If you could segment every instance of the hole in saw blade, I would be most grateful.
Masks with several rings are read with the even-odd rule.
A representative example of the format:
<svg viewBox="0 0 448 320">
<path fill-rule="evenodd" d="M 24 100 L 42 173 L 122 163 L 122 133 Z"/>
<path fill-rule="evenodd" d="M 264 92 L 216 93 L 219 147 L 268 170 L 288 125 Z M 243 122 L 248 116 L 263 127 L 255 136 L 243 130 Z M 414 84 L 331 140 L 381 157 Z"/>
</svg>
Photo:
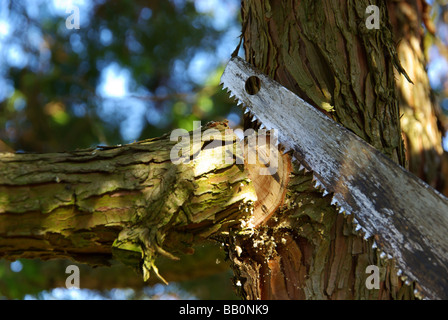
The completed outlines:
<svg viewBox="0 0 448 320">
<path fill-rule="evenodd" d="M 261 83 L 260 79 L 256 76 L 251 76 L 246 80 L 245 87 L 246 92 L 250 95 L 254 95 L 258 93 L 260 89 L 260 85 Z"/>
</svg>

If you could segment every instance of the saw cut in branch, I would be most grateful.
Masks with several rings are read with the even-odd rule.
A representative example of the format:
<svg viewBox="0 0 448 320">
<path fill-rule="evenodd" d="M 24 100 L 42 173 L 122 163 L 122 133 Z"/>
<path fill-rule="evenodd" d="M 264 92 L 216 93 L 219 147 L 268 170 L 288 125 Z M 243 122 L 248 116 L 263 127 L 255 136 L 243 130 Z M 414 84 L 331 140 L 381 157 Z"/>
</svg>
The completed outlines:
<svg viewBox="0 0 448 320">
<path fill-rule="evenodd" d="M 271 135 L 273 131 L 259 130 L 257 134 L 254 133 L 252 137 L 256 137 L 257 144 L 245 143 L 244 153 L 245 165 L 256 192 L 257 196 L 257 200 L 254 205 L 253 222 L 254 226 L 258 226 L 266 223 L 276 211 L 284 202 L 292 168 L 291 158 L 288 153 L 284 154 L 278 147 L 277 139 L 275 135 Z"/>
<path fill-rule="evenodd" d="M 0 153 L 0 258 L 11 260 L 22 258 L 37 258 L 41 259 L 68 258 L 94 265 L 105 265 L 114 257 L 142 271 L 146 280 L 151 269 L 157 272 L 154 262 L 157 255 L 163 255 L 173 259 L 182 252 L 191 253 L 193 243 L 233 228 L 240 228 L 241 221 L 249 218 L 253 204 L 257 199 L 254 188 L 243 165 L 237 164 L 235 160 L 223 161 L 226 148 L 239 148 L 239 139 L 233 134 L 223 134 L 229 129 L 226 123 L 212 123 L 187 134 L 193 150 L 200 150 L 191 160 L 184 163 L 174 164 L 171 158 L 173 148 L 178 142 L 167 135 L 126 145 L 48 154 L 26 154 Z M 214 136 L 207 133 L 209 128 L 215 129 Z M 190 139 L 196 133 L 201 139 Z"/>
</svg>

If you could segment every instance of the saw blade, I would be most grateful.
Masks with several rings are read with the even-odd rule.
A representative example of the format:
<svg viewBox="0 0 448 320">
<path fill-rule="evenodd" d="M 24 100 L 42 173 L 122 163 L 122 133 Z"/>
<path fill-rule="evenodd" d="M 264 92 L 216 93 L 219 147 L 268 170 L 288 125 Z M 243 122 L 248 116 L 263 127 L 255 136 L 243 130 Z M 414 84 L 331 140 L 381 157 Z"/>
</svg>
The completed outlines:
<svg viewBox="0 0 448 320">
<path fill-rule="evenodd" d="M 399 276 L 405 274 L 409 281 L 417 281 L 424 297 L 431 299 L 448 299 L 448 199 L 406 170 L 392 161 L 366 142 L 321 112 L 287 89 L 254 68 L 238 56 L 230 60 L 221 78 L 221 83 L 237 101 L 268 129 L 276 129 L 280 143 L 288 150 L 293 150 L 294 156 L 306 170 L 313 171 L 317 186 L 324 190 L 325 194 L 333 193 L 332 204 L 337 206 L 340 212 L 355 214 L 355 220 L 365 233 L 365 238 L 375 234 L 374 246 L 383 252 L 380 256 L 385 258 L 393 256 L 400 269 Z M 255 83 L 257 87 L 248 86 Z"/>
</svg>

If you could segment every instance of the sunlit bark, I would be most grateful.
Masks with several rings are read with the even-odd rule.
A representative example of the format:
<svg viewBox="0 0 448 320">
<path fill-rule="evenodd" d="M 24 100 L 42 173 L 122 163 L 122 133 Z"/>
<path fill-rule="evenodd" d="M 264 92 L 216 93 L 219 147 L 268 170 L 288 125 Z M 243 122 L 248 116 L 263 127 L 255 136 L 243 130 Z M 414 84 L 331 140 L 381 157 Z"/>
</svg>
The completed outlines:
<svg viewBox="0 0 448 320">
<path fill-rule="evenodd" d="M 226 124 L 216 123 L 195 131 L 200 140 L 191 139 L 192 143 L 188 148 L 197 152 L 193 160 L 185 164 L 173 164 L 171 153 L 177 141 L 171 141 L 169 135 L 128 145 L 50 154 L 24 154 L 0 153 L 0 257 L 10 260 L 21 258 L 37 258 L 41 259 L 68 258 L 94 265 L 108 264 L 110 259 L 115 258 L 142 271 L 147 280 L 151 269 L 157 272 L 155 260 L 159 254 L 176 260 L 175 254 L 191 253 L 191 246 L 213 234 L 217 235 L 227 232 L 233 226 L 238 225 L 252 212 L 256 194 L 243 164 L 237 164 L 233 158 L 225 162 L 226 151 L 239 149 L 238 139 L 233 134 L 225 136 Z M 209 134 L 212 127 L 218 134 Z"/>
</svg>

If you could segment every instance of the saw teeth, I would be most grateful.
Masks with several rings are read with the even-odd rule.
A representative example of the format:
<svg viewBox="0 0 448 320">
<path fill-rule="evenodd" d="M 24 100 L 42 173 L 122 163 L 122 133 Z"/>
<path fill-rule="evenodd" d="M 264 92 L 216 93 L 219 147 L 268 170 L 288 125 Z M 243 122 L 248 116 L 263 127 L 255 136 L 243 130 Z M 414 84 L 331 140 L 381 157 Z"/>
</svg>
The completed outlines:
<svg viewBox="0 0 448 320">
<path fill-rule="evenodd" d="M 245 108 L 244 113 L 245 114 L 249 113 L 250 111 L 250 109 L 249 108 Z"/>
<path fill-rule="evenodd" d="M 312 180 L 312 185 L 317 189 L 318 189 L 320 184 L 318 180 L 314 174 L 313 173 Z"/>
<path fill-rule="evenodd" d="M 424 297 L 421 292 L 417 289 L 416 290 L 415 288 L 413 292 L 415 297 L 421 300 L 425 298 Z"/>
<path fill-rule="evenodd" d="M 364 240 L 366 240 L 366 241 L 371 237 L 370 233 L 366 230 L 364 236 Z"/>
<path fill-rule="evenodd" d="M 329 192 L 325 190 L 323 192 L 323 197 L 324 197 L 329 194 Z"/>
<path fill-rule="evenodd" d="M 385 259 L 387 256 L 385 252 L 381 252 L 380 255 L 380 259 Z"/>
<path fill-rule="evenodd" d="M 375 241 L 374 241 L 372 245 L 372 249 L 376 249 L 377 247 L 377 245 Z"/>
<path fill-rule="evenodd" d="M 334 196 L 331 201 L 331 205 L 337 205 L 338 203 L 336 199 L 335 198 Z"/>
<path fill-rule="evenodd" d="M 398 277 L 402 276 L 403 272 L 400 268 L 397 272 L 397 276 L 400 276 Z"/>
<path fill-rule="evenodd" d="M 344 208 L 342 207 L 339 208 L 339 213 L 341 214 L 345 212 Z"/>
<path fill-rule="evenodd" d="M 357 232 L 361 230 L 362 229 L 361 225 L 357 224 L 355 228 L 356 233 Z"/>
<path fill-rule="evenodd" d="M 251 121 L 253 122 L 257 121 L 257 118 L 254 114 Z"/>
</svg>

